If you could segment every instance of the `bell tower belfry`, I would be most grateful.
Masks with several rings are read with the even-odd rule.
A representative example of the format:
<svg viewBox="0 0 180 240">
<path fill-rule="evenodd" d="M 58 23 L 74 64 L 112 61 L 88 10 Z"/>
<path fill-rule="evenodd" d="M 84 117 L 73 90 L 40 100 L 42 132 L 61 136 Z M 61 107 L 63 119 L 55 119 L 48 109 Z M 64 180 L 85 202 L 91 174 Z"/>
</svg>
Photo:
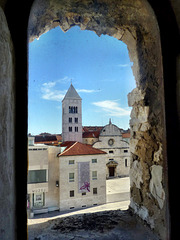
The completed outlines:
<svg viewBox="0 0 180 240">
<path fill-rule="evenodd" d="M 62 101 L 62 138 L 63 142 L 68 141 L 75 141 L 82 142 L 82 100 L 72 84 L 72 82 L 63 100 Z"/>
</svg>

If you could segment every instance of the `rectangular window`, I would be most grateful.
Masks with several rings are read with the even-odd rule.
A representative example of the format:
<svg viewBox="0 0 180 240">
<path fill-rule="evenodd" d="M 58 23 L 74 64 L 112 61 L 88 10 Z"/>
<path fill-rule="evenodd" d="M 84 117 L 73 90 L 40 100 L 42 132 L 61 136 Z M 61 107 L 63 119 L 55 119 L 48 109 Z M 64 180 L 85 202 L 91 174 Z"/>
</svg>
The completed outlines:
<svg viewBox="0 0 180 240">
<path fill-rule="evenodd" d="M 69 127 L 69 132 L 72 132 L 72 127 Z"/>
<path fill-rule="evenodd" d="M 69 106 L 69 113 L 72 113 L 73 111 L 73 107 Z"/>
<path fill-rule="evenodd" d="M 92 171 L 92 180 L 97 180 L 97 171 Z"/>
<path fill-rule="evenodd" d="M 69 160 L 69 165 L 71 165 L 75 163 L 75 160 Z"/>
<path fill-rule="evenodd" d="M 74 190 L 71 190 L 70 193 L 70 197 L 74 197 Z"/>
<path fill-rule="evenodd" d="M 128 151 L 129 150 L 124 150 L 124 153 L 127 153 Z"/>
<path fill-rule="evenodd" d="M 114 153 L 114 151 L 112 150 L 110 150 L 109 153 Z"/>
<path fill-rule="evenodd" d="M 74 173 L 69 173 L 69 182 L 74 182 Z"/>
<path fill-rule="evenodd" d="M 78 118 L 75 118 L 75 123 L 78 123 Z"/>
<path fill-rule="evenodd" d="M 86 192 L 82 192 L 82 196 L 87 194 L 86 193 Z"/>
<path fill-rule="evenodd" d="M 113 161 L 115 159 L 109 159 L 109 161 Z"/>
<path fill-rule="evenodd" d="M 125 167 L 127 167 L 128 166 L 127 159 L 125 159 Z"/>
<path fill-rule="evenodd" d="M 92 163 L 97 163 L 97 159 L 92 159 Z"/>
<path fill-rule="evenodd" d="M 28 181 L 29 185 L 31 183 L 40 183 L 47 182 L 46 175 L 46 170 L 29 170 L 28 173 Z"/>
<path fill-rule="evenodd" d="M 75 132 L 78 132 L 78 127 L 75 127 Z"/>
<path fill-rule="evenodd" d="M 72 114 L 77 113 L 78 113 L 78 107 L 73 106 L 69 106 L 69 113 L 74 113 Z"/>
<path fill-rule="evenodd" d="M 94 195 L 97 194 L 97 188 L 93 188 L 93 193 Z"/>
<path fill-rule="evenodd" d="M 72 123 L 72 118 L 69 118 L 69 123 Z"/>
</svg>

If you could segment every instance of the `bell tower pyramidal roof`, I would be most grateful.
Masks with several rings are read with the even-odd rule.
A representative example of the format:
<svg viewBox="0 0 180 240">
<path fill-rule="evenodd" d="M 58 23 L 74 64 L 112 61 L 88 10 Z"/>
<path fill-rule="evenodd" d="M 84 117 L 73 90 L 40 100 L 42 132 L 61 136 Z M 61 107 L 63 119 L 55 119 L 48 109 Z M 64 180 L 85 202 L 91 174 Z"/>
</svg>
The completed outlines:
<svg viewBox="0 0 180 240">
<path fill-rule="evenodd" d="M 64 101 L 66 99 L 71 99 L 82 100 L 78 93 L 77 92 L 72 84 L 72 82 L 65 96 L 62 101 Z"/>
</svg>

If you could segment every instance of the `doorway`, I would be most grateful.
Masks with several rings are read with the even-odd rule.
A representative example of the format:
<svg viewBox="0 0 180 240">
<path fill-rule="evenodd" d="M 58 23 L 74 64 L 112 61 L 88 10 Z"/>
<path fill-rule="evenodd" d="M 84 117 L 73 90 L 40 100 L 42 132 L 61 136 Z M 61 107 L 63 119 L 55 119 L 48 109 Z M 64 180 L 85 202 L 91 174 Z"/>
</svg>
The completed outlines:
<svg viewBox="0 0 180 240">
<path fill-rule="evenodd" d="M 109 167 L 109 177 L 114 177 L 115 171 L 115 167 Z"/>
</svg>

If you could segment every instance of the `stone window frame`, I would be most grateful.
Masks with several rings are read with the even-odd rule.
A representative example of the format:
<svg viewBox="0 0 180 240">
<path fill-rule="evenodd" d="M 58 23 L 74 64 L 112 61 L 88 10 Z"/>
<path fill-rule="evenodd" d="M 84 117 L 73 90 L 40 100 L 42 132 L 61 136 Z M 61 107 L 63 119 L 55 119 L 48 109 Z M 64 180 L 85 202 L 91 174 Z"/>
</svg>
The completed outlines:
<svg viewBox="0 0 180 240">
<path fill-rule="evenodd" d="M 93 188 L 93 195 L 97 195 L 98 193 L 97 187 L 95 188 Z"/>
<path fill-rule="evenodd" d="M 97 180 L 98 179 L 98 175 L 97 171 L 92 171 L 92 180 Z"/>
<path fill-rule="evenodd" d="M 70 190 L 69 195 L 69 197 L 74 197 L 75 195 L 75 191 L 74 190 Z"/>
<path fill-rule="evenodd" d="M 126 157 L 125 162 L 125 167 L 128 167 L 128 159 Z"/>
<path fill-rule="evenodd" d="M 93 163 L 97 163 L 97 157 L 96 159 L 92 159 L 92 163 L 95 164 Z"/>
<path fill-rule="evenodd" d="M 69 160 L 69 165 L 74 165 L 75 164 L 75 160 Z"/>
<path fill-rule="evenodd" d="M 70 172 L 69 175 L 69 182 L 75 182 L 75 173 L 74 172 Z"/>
</svg>

